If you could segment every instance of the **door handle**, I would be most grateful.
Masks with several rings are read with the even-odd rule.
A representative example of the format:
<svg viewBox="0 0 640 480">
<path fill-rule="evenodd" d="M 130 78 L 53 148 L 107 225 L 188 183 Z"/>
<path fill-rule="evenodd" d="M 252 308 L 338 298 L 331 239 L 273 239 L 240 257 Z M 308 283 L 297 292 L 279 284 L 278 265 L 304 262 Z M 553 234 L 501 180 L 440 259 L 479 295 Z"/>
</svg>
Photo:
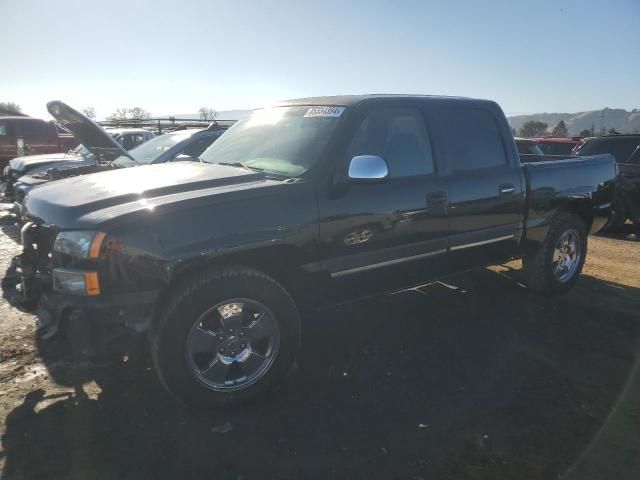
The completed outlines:
<svg viewBox="0 0 640 480">
<path fill-rule="evenodd" d="M 500 185 L 499 190 L 500 194 L 505 195 L 513 194 L 516 190 L 514 185 L 512 184 L 504 184 Z"/>
</svg>

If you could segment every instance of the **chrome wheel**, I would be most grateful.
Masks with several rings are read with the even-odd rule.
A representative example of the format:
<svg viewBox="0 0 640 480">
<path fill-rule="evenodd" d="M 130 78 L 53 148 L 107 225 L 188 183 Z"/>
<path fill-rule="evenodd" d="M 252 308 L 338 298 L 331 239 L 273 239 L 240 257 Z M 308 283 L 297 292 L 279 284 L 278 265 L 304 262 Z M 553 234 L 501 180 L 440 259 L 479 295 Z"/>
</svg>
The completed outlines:
<svg viewBox="0 0 640 480">
<path fill-rule="evenodd" d="M 209 389 L 220 391 L 239 390 L 255 383 L 267 373 L 277 355 L 280 344 L 280 334 L 277 321 L 271 311 L 262 303 L 249 299 L 234 299 L 219 303 L 202 314 L 190 330 L 186 344 L 186 356 L 187 363 L 196 379 Z"/>
<path fill-rule="evenodd" d="M 565 283 L 572 279 L 580 265 L 582 257 L 582 243 L 580 233 L 575 229 L 571 229 L 564 232 L 557 241 L 553 254 L 553 272 L 556 279 L 560 282 Z"/>
</svg>

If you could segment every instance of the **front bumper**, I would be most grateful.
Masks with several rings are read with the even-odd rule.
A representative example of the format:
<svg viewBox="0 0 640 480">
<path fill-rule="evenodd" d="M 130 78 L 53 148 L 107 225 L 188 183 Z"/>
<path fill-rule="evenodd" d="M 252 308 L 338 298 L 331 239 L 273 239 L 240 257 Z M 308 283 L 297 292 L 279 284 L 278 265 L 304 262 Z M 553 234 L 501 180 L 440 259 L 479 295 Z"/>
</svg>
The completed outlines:
<svg viewBox="0 0 640 480">
<path fill-rule="evenodd" d="M 27 222 L 21 230 L 23 252 L 14 259 L 2 282 L 5 294 L 13 304 L 36 311 L 39 319 L 38 323 L 39 333 L 44 336 L 51 336 L 57 332 L 65 321 L 71 317 L 82 317 L 87 325 L 98 324 L 102 327 L 107 326 L 122 326 L 139 332 L 146 330 L 153 313 L 153 309 L 158 297 L 158 291 L 146 291 L 106 293 L 95 296 L 83 296 L 60 292 L 53 289 L 52 275 L 53 269 L 51 256 L 55 234 L 46 228 Z"/>
</svg>

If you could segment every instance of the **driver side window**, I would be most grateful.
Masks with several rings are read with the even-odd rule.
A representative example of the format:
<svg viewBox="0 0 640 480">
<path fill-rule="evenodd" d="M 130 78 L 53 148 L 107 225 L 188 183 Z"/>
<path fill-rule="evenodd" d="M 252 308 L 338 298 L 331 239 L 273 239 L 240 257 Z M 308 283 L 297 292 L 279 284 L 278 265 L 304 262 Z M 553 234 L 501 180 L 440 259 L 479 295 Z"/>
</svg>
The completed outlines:
<svg viewBox="0 0 640 480">
<path fill-rule="evenodd" d="M 423 116 L 416 108 L 380 108 L 368 112 L 357 129 L 347 149 L 347 159 L 360 155 L 375 155 L 384 158 L 388 165 L 390 178 L 395 178 L 430 174 L 434 172 L 434 166 L 431 146 Z"/>
</svg>

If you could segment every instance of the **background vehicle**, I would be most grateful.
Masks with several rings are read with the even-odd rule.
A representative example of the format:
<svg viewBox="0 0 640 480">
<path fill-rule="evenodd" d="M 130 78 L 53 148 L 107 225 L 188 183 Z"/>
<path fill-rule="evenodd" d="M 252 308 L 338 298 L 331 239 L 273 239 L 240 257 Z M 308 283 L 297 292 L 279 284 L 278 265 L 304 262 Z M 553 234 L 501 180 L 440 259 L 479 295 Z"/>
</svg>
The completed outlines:
<svg viewBox="0 0 640 480">
<path fill-rule="evenodd" d="M 515 141 L 517 148 L 519 154 L 538 155 L 544 155 L 544 154 L 540 147 L 539 143 L 535 140 L 520 137 L 516 137 Z"/>
<path fill-rule="evenodd" d="M 159 377 L 170 392 L 185 403 L 204 406 L 228 405 L 256 396 L 281 381 L 294 363 L 299 345 L 302 312 L 319 304 L 424 281 L 461 270 L 523 257 L 525 283 L 537 291 L 554 294 L 566 292 L 576 283 L 586 257 L 587 233 L 599 229 L 606 221 L 615 185 L 615 163 L 609 155 L 522 165 L 505 115 L 495 102 L 447 97 L 391 96 L 349 96 L 291 100 L 271 109 L 260 110 L 235 125 L 199 157 L 206 163 L 177 162 L 70 178 L 34 189 L 25 199 L 22 255 L 14 266 L 20 270 L 26 299 L 39 302 L 44 322 L 52 331 L 72 317 L 71 325 L 124 324 L 138 331 L 149 330 L 152 356 Z"/>
<path fill-rule="evenodd" d="M 582 137 L 576 137 L 566 138 L 562 137 L 538 137 L 533 139 L 538 142 L 542 151 L 545 155 L 569 155 L 578 147 L 582 144 Z"/>
<path fill-rule="evenodd" d="M 104 130 L 108 133 L 126 149 L 124 150 L 130 150 L 155 137 L 153 132 L 146 130 L 140 129 L 107 128 Z"/>
<path fill-rule="evenodd" d="M 150 141 L 142 143 L 127 153 L 119 143 L 112 142 L 110 138 L 117 139 L 112 132 L 106 131 L 83 116 L 60 102 L 56 102 L 56 107 L 60 121 L 66 124 L 86 146 L 63 158 L 41 157 L 37 158 L 21 157 L 12 160 L 4 176 L 6 199 L 20 203 L 31 188 L 49 181 L 71 176 L 97 172 L 103 170 L 170 161 L 181 155 L 196 159 L 226 128 L 214 124 L 206 129 L 186 129 L 168 133 L 154 138 Z M 133 134 L 133 130 L 122 130 Z M 106 151 L 104 145 L 111 145 Z"/>
<path fill-rule="evenodd" d="M 24 153 L 31 155 L 65 152 L 78 144 L 78 140 L 74 138 L 72 134 L 60 128 L 53 122 L 49 122 L 39 119 L 26 116 L 0 116 L 0 170 L 4 168 L 10 160 L 20 154 L 19 139 L 22 139 Z"/>
<path fill-rule="evenodd" d="M 604 229 L 608 231 L 617 231 L 628 219 L 636 224 L 640 224 L 640 134 L 618 134 L 590 138 L 576 151 L 574 155 L 590 155 L 608 153 L 614 156 L 619 170 L 616 195 L 614 202 L 614 212 Z"/>
</svg>

